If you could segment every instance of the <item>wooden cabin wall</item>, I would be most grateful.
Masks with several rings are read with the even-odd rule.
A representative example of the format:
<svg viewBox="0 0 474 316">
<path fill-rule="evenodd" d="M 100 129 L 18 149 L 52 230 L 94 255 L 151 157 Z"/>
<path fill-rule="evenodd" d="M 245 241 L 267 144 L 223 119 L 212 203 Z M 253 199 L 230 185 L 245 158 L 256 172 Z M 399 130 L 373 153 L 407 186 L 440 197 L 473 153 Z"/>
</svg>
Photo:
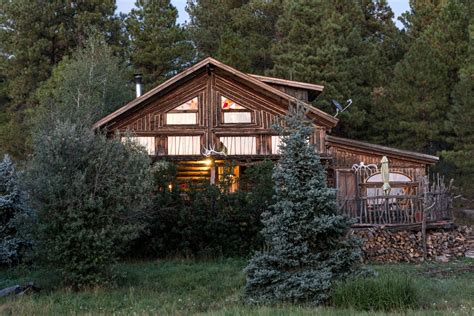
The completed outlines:
<svg viewBox="0 0 474 316">
<path fill-rule="evenodd" d="M 268 84 L 271 86 L 275 88 L 304 102 L 308 102 L 308 90 L 304 89 L 275 84 Z"/>
<path fill-rule="evenodd" d="M 201 146 L 208 148 L 212 146 L 216 147 L 219 143 L 219 137 L 227 137 L 248 136 L 255 137 L 256 144 L 256 155 L 272 155 L 272 136 L 276 134 L 272 127 L 278 116 L 285 114 L 284 107 L 260 92 L 252 89 L 222 73 L 210 73 L 205 72 L 182 84 L 175 89 L 151 100 L 133 113 L 119 119 L 110 126 L 109 131 L 111 135 L 118 131 L 124 133 L 130 130 L 135 136 L 150 137 L 155 137 L 155 154 L 164 157 L 168 152 L 168 136 L 201 136 Z M 198 97 L 199 107 L 197 125 L 165 125 L 166 112 L 197 96 Z M 223 113 L 221 109 L 221 96 L 227 97 L 251 111 L 253 116 L 251 123 L 223 124 Z M 316 126 L 310 141 L 320 153 L 324 154 L 326 149 L 324 140 L 326 133 L 325 127 Z"/>
<path fill-rule="evenodd" d="M 380 162 L 383 156 L 383 155 L 375 153 L 357 151 L 335 146 L 331 146 L 328 150 L 328 154 L 332 157 L 331 167 L 336 170 L 350 170 L 354 164 L 359 164 L 360 162 L 364 162 L 364 164 L 375 164 L 380 167 Z M 386 155 L 389 160 L 389 169 L 394 172 L 399 172 L 407 176 L 416 181 L 421 177 L 426 175 L 426 165 L 419 162 L 413 162 L 408 160 L 390 156 L 391 155 Z"/>
</svg>

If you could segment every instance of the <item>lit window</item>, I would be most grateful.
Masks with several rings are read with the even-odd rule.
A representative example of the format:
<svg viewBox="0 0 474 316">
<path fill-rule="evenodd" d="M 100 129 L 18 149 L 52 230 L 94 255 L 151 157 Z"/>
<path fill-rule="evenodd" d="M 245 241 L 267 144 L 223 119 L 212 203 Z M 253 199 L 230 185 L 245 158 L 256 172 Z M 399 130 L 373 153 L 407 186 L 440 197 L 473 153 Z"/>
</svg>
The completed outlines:
<svg viewBox="0 0 474 316">
<path fill-rule="evenodd" d="M 168 155 L 200 155 L 201 151 L 200 136 L 168 136 Z"/>
<path fill-rule="evenodd" d="M 236 137 L 220 137 L 220 140 L 224 146 L 226 151 L 228 155 L 256 155 L 256 137 L 242 137 L 238 136 Z"/>
<path fill-rule="evenodd" d="M 252 123 L 252 114 L 249 110 L 230 99 L 225 97 L 221 96 L 221 107 L 223 114 L 223 123 Z"/>
<path fill-rule="evenodd" d="M 281 136 L 271 136 L 272 154 L 280 154 L 280 148 L 281 140 Z"/>
<path fill-rule="evenodd" d="M 129 140 L 139 145 L 144 147 L 149 155 L 155 155 L 155 137 L 122 137 L 122 141 Z"/>
<path fill-rule="evenodd" d="M 198 98 L 196 97 L 188 101 L 175 108 L 166 114 L 166 125 L 193 125 L 197 124 L 198 104 Z"/>
</svg>

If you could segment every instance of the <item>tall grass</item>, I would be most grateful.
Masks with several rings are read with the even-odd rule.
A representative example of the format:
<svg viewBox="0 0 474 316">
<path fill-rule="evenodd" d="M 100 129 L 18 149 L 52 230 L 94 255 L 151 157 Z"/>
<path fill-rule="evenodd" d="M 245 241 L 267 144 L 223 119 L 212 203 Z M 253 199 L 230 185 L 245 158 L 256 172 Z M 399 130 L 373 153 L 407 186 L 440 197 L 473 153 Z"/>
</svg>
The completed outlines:
<svg viewBox="0 0 474 316">
<path fill-rule="evenodd" d="M 359 277 L 338 283 L 332 293 L 332 304 L 337 307 L 350 308 L 358 310 L 395 311 L 399 311 L 416 308 L 418 304 L 418 296 L 416 288 L 411 279 L 407 276 L 398 274 L 394 275 L 384 274 L 378 277 L 366 278 Z"/>
</svg>

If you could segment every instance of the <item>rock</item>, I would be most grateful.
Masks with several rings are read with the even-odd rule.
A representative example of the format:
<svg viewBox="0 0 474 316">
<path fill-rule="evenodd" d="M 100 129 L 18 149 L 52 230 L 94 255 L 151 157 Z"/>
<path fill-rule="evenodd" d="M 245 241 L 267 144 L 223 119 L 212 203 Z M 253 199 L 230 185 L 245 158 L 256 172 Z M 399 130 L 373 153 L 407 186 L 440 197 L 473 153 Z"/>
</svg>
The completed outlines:
<svg viewBox="0 0 474 316">
<path fill-rule="evenodd" d="M 445 255 L 440 255 L 442 256 L 436 256 L 435 259 L 438 263 L 439 262 L 445 263 L 449 262 L 449 258 Z"/>
</svg>

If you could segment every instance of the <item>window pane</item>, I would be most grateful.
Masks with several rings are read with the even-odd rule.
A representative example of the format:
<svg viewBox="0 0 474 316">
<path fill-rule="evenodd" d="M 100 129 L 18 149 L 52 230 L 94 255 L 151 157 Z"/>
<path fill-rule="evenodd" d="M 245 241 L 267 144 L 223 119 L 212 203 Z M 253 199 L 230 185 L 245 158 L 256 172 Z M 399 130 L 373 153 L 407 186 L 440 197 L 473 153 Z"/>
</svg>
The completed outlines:
<svg viewBox="0 0 474 316">
<path fill-rule="evenodd" d="M 182 125 L 193 124 L 197 124 L 197 113 L 167 113 L 166 116 L 166 124 L 169 125 Z"/>
<path fill-rule="evenodd" d="M 224 112 L 224 123 L 250 123 L 252 122 L 251 113 L 249 112 Z"/>
<path fill-rule="evenodd" d="M 179 111 L 190 110 L 198 110 L 198 98 L 196 97 L 182 104 L 174 109 L 175 110 Z"/>
<path fill-rule="evenodd" d="M 281 141 L 281 136 L 271 136 L 272 152 L 272 154 L 280 154 L 280 148 L 279 148 Z"/>
<path fill-rule="evenodd" d="M 224 110 L 241 109 L 246 109 L 242 106 L 237 104 L 233 101 L 225 97 L 221 96 L 221 108 Z"/>
<path fill-rule="evenodd" d="M 168 155 L 201 155 L 200 136 L 168 136 Z"/>
<path fill-rule="evenodd" d="M 389 181 L 392 182 L 410 182 L 412 181 L 409 177 L 399 173 L 394 173 L 390 172 L 389 175 Z M 378 173 L 371 176 L 367 179 L 367 182 L 382 182 L 382 178 L 381 173 Z"/>
<path fill-rule="evenodd" d="M 130 140 L 135 143 L 144 147 L 146 147 L 145 148 L 149 155 L 155 155 L 155 137 L 128 137 L 129 140 Z M 122 137 L 122 141 L 126 141 L 127 137 Z"/>
<path fill-rule="evenodd" d="M 220 137 L 220 140 L 227 149 L 227 154 L 232 155 L 256 155 L 256 137 Z"/>
</svg>

